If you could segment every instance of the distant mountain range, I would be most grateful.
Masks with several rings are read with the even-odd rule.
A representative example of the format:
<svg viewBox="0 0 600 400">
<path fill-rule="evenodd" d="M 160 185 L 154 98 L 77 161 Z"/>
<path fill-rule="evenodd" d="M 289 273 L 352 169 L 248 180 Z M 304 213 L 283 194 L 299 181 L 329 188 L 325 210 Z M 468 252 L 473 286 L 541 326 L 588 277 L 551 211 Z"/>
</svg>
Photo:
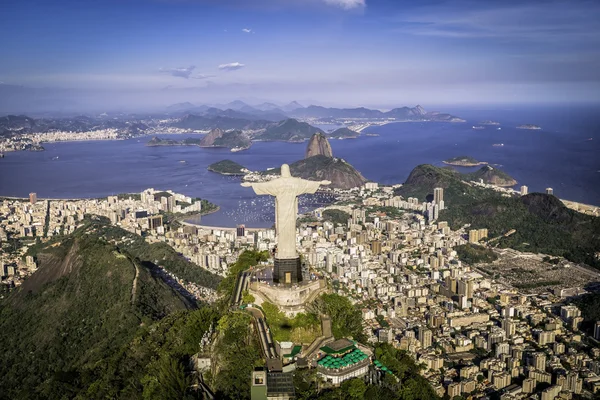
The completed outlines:
<svg viewBox="0 0 600 400">
<path fill-rule="evenodd" d="M 330 138 L 356 138 L 360 133 L 344 127 L 330 133 L 326 133 L 308 123 L 328 122 L 345 123 L 349 120 L 356 122 L 380 121 L 434 121 L 453 122 L 464 121 L 449 114 L 425 111 L 421 106 L 396 108 L 386 112 L 364 108 L 327 108 L 313 105 L 305 107 L 294 101 L 280 108 L 272 103 L 264 103 L 253 107 L 241 101 L 234 102 L 214 107 L 203 105 L 195 105 L 189 102 L 173 104 L 165 109 L 165 113 L 144 115 L 126 114 L 88 116 L 32 118 L 24 115 L 11 115 L 0 117 L 0 137 L 9 137 L 21 134 L 58 131 L 67 132 L 85 132 L 97 130 L 116 129 L 121 137 L 132 137 L 147 134 L 161 133 L 161 129 L 173 127 L 188 130 L 210 131 L 217 128 L 224 131 L 239 130 L 247 132 L 250 140 L 279 141 L 303 141 L 309 139 L 315 133 L 323 133 Z"/>
<path fill-rule="evenodd" d="M 288 117 L 326 119 L 389 119 L 407 121 L 432 121 L 455 122 L 464 122 L 464 120 L 449 114 L 436 112 L 429 112 L 419 105 L 412 108 L 408 107 L 395 108 L 386 112 L 375 109 L 370 109 L 362 107 L 356 108 L 329 108 L 313 105 L 305 107 L 295 101 L 281 107 L 271 103 L 264 103 L 256 106 L 252 106 L 238 100 L 227 104 L 210 107 L 206 106 L 196 106 L 190 103 L 184 103 L 174 104 L 166 109 L 171 112 L 184 112 L 207 116 L 226 116 L 235 118 L 252 119 L 282 120 Z"/>
</svg>

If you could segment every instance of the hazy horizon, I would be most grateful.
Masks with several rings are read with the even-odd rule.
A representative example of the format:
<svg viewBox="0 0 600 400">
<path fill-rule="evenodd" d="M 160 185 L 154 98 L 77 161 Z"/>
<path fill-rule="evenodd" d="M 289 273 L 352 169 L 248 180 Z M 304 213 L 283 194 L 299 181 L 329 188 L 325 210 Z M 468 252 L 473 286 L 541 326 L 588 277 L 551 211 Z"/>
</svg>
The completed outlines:
<svg viewBox="0 0 600 400">
<path fill-rule="evenodd" d="M 0 43 L 3 49 L 3 61 L 0 65 L 0 112 L 87 111 L 118 110 L 129 111 L 154 110 L 176 103 L 215 104 L 240 99 L 285 103 L 295 100 L 305 105 L 316 104 L 327 106 L 385 108 L 421 104 L 513 104 L 600 103 L 600 3 L 589 1 L 431 1 L 417 2 L 382 0 L 258 0 L 253 2 L 233 0 L 102 0 L 93 2 L 27 0 L 5 5 L 0 20 Z"/>
</svg>

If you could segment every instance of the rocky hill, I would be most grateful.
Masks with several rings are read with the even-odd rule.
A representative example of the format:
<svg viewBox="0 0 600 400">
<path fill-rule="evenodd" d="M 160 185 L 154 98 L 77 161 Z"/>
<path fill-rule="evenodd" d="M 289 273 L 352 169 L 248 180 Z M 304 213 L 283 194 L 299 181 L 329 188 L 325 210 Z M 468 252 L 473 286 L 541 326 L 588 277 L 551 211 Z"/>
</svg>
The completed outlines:
<svg viewBox="0 0 600 400">
<path fill-rule="evenodd" d="M 279 122 L 266 128 L 265 131 L 256 135 L 254 139 L 266 141 L 286 141 L 299 142 L 306 140 L 316 133 L 323 133 L 323 131 L 305 122 L 301 122 L 295 119 L 291 118 Z"/>
<path fill-rule="evenodd" d="M 149 147 L 168 146 L 177 146 L 181 145 L 181 143 L 175 140 L 171 139 L 162 139 L 158 137 L 155 136 L 145 144 Z"/>
<path fill-rule="evenodd" d="M 486 165 L 477 171 L 472 173 L 465 174 L 468 180 L 476 181 L 483 180 L 484 183 L 499 186 L 506 187 L 510 187 L 516 185 L 517 181 L 500 169 L 496 168 Z"/>
<path fill-rule="evenodd" d="M 363 185 L 368 181 L 354 167 L 342 159 L 320 155 L 316 155 L 290 164 L 290 171 L 292 176 L 317 181 L 324 180 L 328 180 L 332 182 L 328 187 L 342 189 L 349 189 Z M 264 172 L 267 174 L 274 174 L 278 175 L 281 173 L 280 168 L 275 168 Z"/>
<path fill-rule="evenodd" d="M 333 157 L 332 150 L 330 145 L 326 137 L 321 133 L 316 133 L 310 138 L 305 154 L 305 158 L 309 158 L 318 155 L 322 155 L 328 157 Z"/>
<path fill-rule="evenodd" d="M 179 311 L 196 308 L 196 304 L 181 295 L 157 276 L 153 267 L 121 249 L 119 245 L 102 239 L 101 230 L 107 225 L 97 221 L 88 223 L 73 234 L 47 244 L 38 245 L 35 255 L 40 268 L 18 288 L 0 303 L 0 349 L 3 361 L 0 365 L 0 382 L 3 388 L 2 398 L 75 398 L 75 387 L 91 385 L 104 364 L 130 342 L 142 327 Z M 83 392 L 81 398 L 97 397 Z"/>
<path fill-rule="evenodd" d="M 292 176 L 312 180 L 328 180 L 332 182 L 329 188 L 348 189 L 361 186 L 368 181 L 351 165 L 342 159 L 333 157 L 329 143 L 322 133 L 316 133 L 311 138 L 307 147 L 306 154 L 306 158 L 290 164 L 290 171 Z M 277 168 L 262 172 L 269 175 L 281 173 L 280 168 Z"/>
<path fill-rule="evenodd" d="M 537 252 L 564 257 L 575 262 L 583 262 L 600 269 L 600 261 L 594 255 L 600 247 L 600 218 L 581 214 L 567 208 L 554 196 L 538 193 L 534 193 L 520 197 L 505 197 L 495 191 L 475 186 L 468 182 L 468 177 L 448 168 L 438 168 L 431 165 L 420 165 L 415 167 L 402 187 L 396 189 L 396 194 L 406 197 L 416 197 L 421 201 L 430 201 L 433 197 L 433 188 L 438 187 L 444 188 L 445 209 L 440 213 L 440 220 L 448 221 L 453 230 L 468 224 L 473 228 L 489 228 L 490 237 L 501 236 L 514 229 L 515 233 L 507 237 L 503 237 L 497 242 L 500 247 L 510 247 L 518 250 Z"/>
<path fill-rule="evenodd" d="M 225 131 L 218 129 L 213 129 L 201 140 L 199 145 L 202 147 L 216 147 L 239 148 L 249 148 L 251 145 L 251 140 L 246 134 L 239 130 Z"/>
</svg>

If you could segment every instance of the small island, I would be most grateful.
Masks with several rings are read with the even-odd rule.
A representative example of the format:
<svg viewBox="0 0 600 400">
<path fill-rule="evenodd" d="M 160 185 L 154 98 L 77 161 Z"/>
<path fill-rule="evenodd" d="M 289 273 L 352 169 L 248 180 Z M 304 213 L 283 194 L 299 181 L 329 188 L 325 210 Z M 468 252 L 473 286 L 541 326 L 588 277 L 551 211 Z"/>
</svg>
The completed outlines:
<svg viewBox="0 0 600 400">
<path fill-rule="evenodd" d="M 209 171 L 217 173 L 224 175 L 235 176 L 241 176 L 246 175 L 244 171 L 246 168 L 239 164 L 233 161 L 229 160 L 222 160 L 212 164 L 207 167 Z"/>
<path fill-rule="evenodd" d="M 500 123 L 495 121 L 490 120 L 486 120 L 479 123 L 482 125 L 492 125 L 496 126 L 501 124 Z"/>
<path fill-rule="evenodd" d="M 525 124 L 517 126 L 517 129 L 537 130 L 541 130 L 542 128 L 539 126 L 531 124 Z"/>
<path fill-rule="evenodd" d="M 488 163 L 483 161 L 479 161 L 472 157 L 468 156 L 460 156 L 452 158 L 443 161 L 444 164 L 456 166 L 469 167 L 483 165 L 487 165 Z"/>
</svg>

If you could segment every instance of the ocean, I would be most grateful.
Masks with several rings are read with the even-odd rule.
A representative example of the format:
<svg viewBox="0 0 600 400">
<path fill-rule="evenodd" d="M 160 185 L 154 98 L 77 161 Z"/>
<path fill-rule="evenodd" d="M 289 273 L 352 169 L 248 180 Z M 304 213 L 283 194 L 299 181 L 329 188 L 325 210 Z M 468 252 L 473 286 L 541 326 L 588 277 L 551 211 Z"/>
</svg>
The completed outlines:
<svg viewBox="0 0 600 400">
<path fill-rule="evenodd" d="M 415 165 L 427 163 L 440 166 L 446 158 L 464 155 L 471 156 L 504 170 L 532 192 L 552 187 L 556 196 L 588 204 L 600 205 L 600 114 L 597 109 L 587 107 L 505 108 L 490 109 L 441 109 L 467 119 L 465 123 L 407 122 L 369 128 L 357 139 L 330 140 L 334 156 L 346 159 L 368 179 L 385 184 L 403 183 Z M 139 192 L 146 188 L 167 189 L 206 199 L 220 206 L 220 211 L 193 221 L 207 225 L 232 226 L 242 222 L 251 227 L 266 227 L 273 225 L 273 201 L 267 196 L 255 196 L 251 188 L 240 187 L 240 178 L 223 176 L 207 171 L 207 165 L 223 159 L 231 159 L 253 170 L 260 170 L 295 161 L 303 157 L 307 143 L 256 142 L 249 150 L 233 153 L 226 149 L 189 147 L 145 147 L 148 137 L 119 141 L 103 141 L 48 143 L 44 152 L 13 152 L 0 159 L 0 196 L 26 197 L 31 191 L 43 198 L 92 198 L 127 192 Z M 300 203 L 301 212 L 327 203 L 331 198 L 318 196 L 302 196 Z M 501 126 L 488 126 L 480 130 L 471 129 L 485 119 L 500 122 Z M 516 129 L 519 124 L 533 124 L 541 126 L 541 130 Z M 194 134 L 158 135 L 179 140 Z M 372 133 L 380 136 L 367 136 L 363 134 Z M 460 168 L 462 172 L 474 169 Z"/>
</svg>

